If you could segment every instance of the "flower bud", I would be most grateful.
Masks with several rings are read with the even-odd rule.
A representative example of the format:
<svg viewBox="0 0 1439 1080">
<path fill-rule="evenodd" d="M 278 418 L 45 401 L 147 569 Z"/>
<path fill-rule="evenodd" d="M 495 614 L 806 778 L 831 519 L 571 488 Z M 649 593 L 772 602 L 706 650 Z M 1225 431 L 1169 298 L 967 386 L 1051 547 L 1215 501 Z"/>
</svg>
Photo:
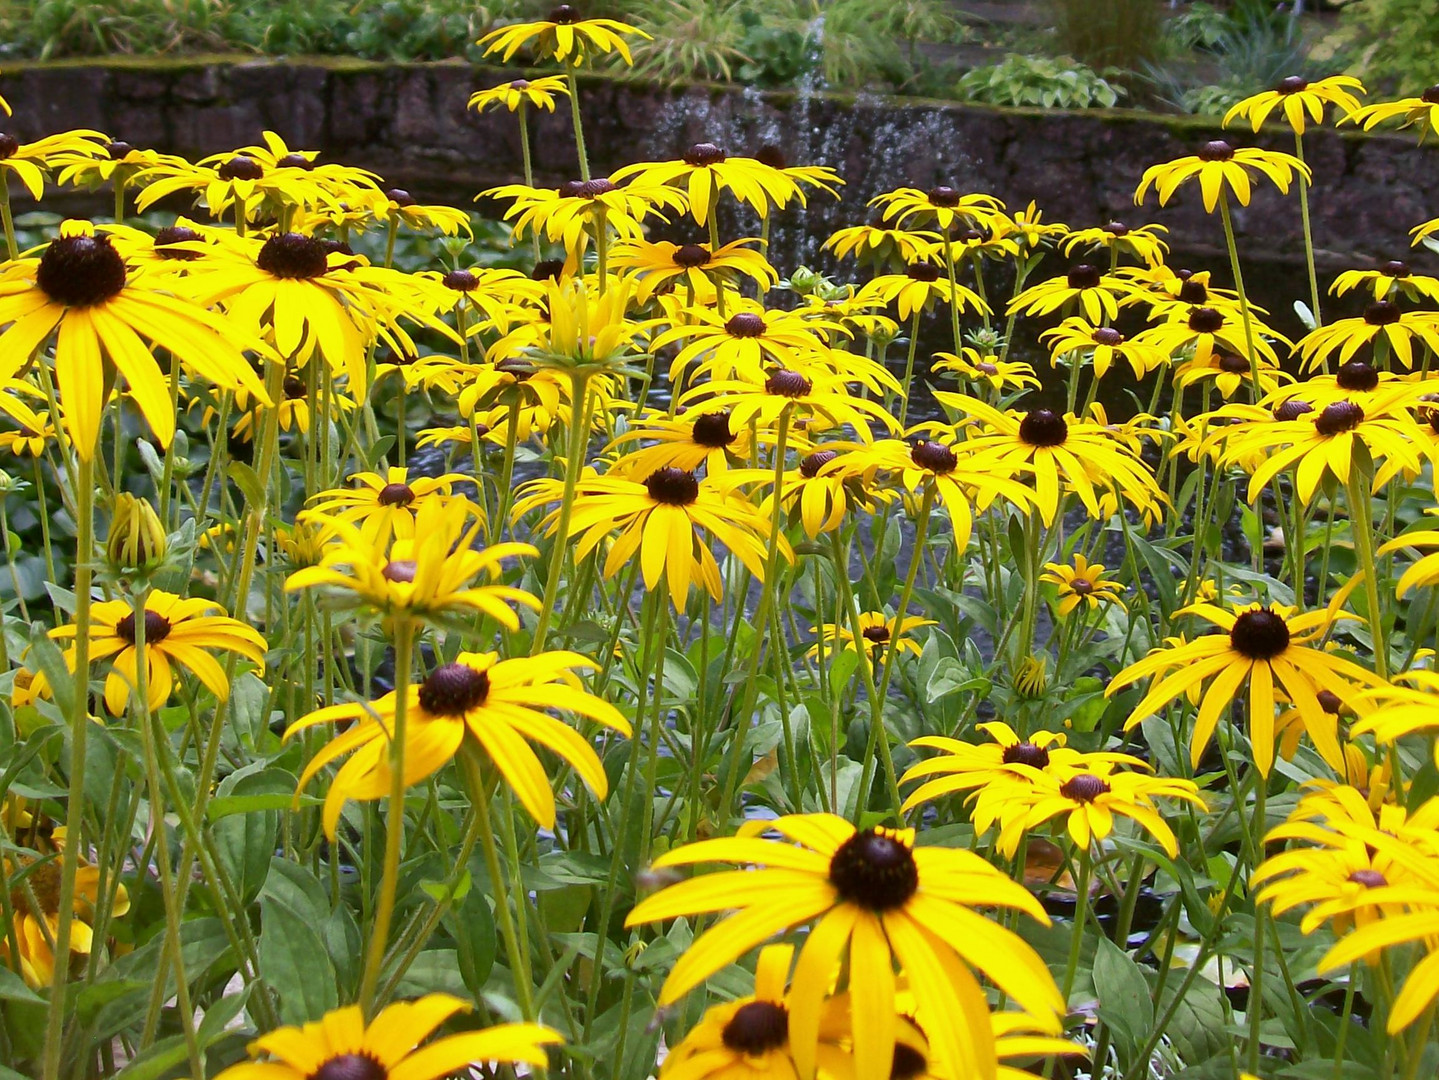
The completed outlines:
<svg viewBox="0 0 1439 1080">
<path fill-rule="evenodd" d="M 167 534 L 151 504 L 127 492 L 121 492 L 115 497 L 109 533 L 106 544 L 106 557 L 112 569 L 121 572 L 149 572 L 157 568 L 166 556 L 168 544 Z"/>
</svg>

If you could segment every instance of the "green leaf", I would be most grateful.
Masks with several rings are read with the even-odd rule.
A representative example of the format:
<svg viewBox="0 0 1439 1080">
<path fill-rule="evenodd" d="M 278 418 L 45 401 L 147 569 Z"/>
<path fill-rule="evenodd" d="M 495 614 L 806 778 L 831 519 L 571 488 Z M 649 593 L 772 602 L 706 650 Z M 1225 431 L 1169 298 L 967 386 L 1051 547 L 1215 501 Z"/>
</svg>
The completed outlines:
<svg viewBox="0 0 1439 1080">
<path fill-rule="evenodd" d="M 248 506 L 262 506 L 265 501 L 265 487 L 255 470 L 242 462 L 231 460 L 228 464 L 227 472 L 229 477 L 239 488 Z"/>
<path fill-rule="evenodd" d="M 262 771 L 242 772 L 226 777 L 219 787 L 216 797 L 207 808 L 207 814 L 215 823 L 213 830 L 219 855 L 229 875 L 234 881 L 245 905 L 253 901 L 266 881 L 277 842 L 281 819 L 280 810 L 287 808 L 295 785 L 293 774 L 279 769 L 266 769 Z M 276 806 L 272 800 L 281 800 Z"/>
<path fill-rule="evenodd" d="M 1193 982 L 1177 1008 L 1165 1032 L 1179 1055 L 1189 1066 L 1197 1065 L 1227 1051 L 1228 1046 L 1223 1009 L 1220 1003 L 1222 992 L 1214 983 L 1199 976 Z M 1160 1007 L 1161 1014 L 1167 1011 L 1182 980 L 1172 979 L 1167 983 Z"/>
<path fill-rule="evenodd" d="M 335 971 L 324 942 L 312 925 L 311 918 L 269 895 L 261 900 L 262 930 L 258 945 L 260 968 L 268 983 L 279 993 L 281 1018 L 289 1025 L 319 1019 L 325 1012 L 339 1005 Z"/>
<path fill-rule="evenodd" d="M 1153 1011 L 1148 984 L 1143 973 L 1131 956 L 1108 939 L 1101 937 L 1097 942 L 1093 968 L 1094 983 L 1099 996 L 1098 1017 L 1113 1031 L 1116 1047 L 1121 1049 L 1121 1061 L 1130 1056 L 1142 1045 L 1153 1023 Z"/>
<path fill-rule="evenodd" d="M 28 987 L 20 976 L 7 967 L 0 967 L 0 999 L 36 1003 L 43 1003 L 43 999 Z"/>
</svg>

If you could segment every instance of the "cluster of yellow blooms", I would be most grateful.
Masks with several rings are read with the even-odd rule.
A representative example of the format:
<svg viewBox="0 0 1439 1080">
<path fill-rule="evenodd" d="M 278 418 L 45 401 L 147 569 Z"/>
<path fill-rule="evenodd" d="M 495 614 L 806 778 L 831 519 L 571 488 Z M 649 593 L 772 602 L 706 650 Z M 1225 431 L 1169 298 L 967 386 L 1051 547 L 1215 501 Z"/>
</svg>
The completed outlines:
<svg viewBox="0 0 1439 1080">
<path fill-rule="evenodd" d="M 1439 991 L 1439 801 L 1410 797 L 1420 759 L 1399 741 L 1439 732 L 1439 678 L 1423 667 L 1422 624 L 1396 650 L 1378 560 L 1439 542 L 1439 531 L 1394 535 L 1393 501 L 1376 529 L 1372 504 L 1439 466 L 1439 282 L 1398 261 L 1339 275 L 1332 294 L 1365 293 L 1363 316 L 1322 322 L 1316 286 L 1310 332 L 1291 342 L 1248 300 L 1235 256 L 1233 290 L 1170 265 L 1162 226 L 1070 228 L 986 194 L 904 188 L 875 197 L 879 223 L 840 229 L 825 248 L 877 270 L 860 286 L 791 280 L 796 306 L 769 304 L 780 275 L 767 256 L 770 216 L 838 190 L 835 172 L 734 155 L 711 143 L 594 179 L 580 147 L 581 178 L 552 188 L 517 183 L 494 189 L 517 240 L 560 249 L 532 275 L 479 265 L 407 273 L 392 265 L 397 234 L 467 232 L 467 213 L 418 203 L 366 171 L 322 162 L 278 138 L 192 163 L 76 130 L 23 145 L 0 135 L 0 165 L 40 198 L 46 182 L 115 188 L 117 222 L 66 221 L 50 241 L 21 253 L 4 206 L 10 258 L 0 266 L 0 410 L 16 424 L 0 445 L 61 480 L 80 535 L 73 620 L 50 631 L 82 690 L 98 665 L 105 713 L 131 720 L 146 742 L 150 806 L 164 806 L 165 729 L 151 718 L 180 694 L 191 706 L 202 808 L 217 777 L 227 698 L 239 671 L 272 669 L 312 686 L 314 658 L 273 652 L 298 609 L 378 624 L 396 650 L 392 693 L 305 694 L 283 737 L 306 747 L 300 791 L 325 776 L 321 829 L 333 842 L 354 802 L 390 800 L 382 877 L 357 1005 L 258 1038 L 228 1080 L 427 1080 L 485 1060 L 543 1066 L 556 1034 L 530 1021 L 420 1042 L 465 1006 L 446 994 L 377 1009 L 411 789 L 457 762 L 476 807 L 459 866 L 481 838 L 513 971 L 528 979 L 529 949 L 510 918 L 488 810 L 498 783 L 546 831 L 585 797 L 604 802 L 616 772 L 596 747 L 651 723 L 649 769 L 661 755 L 667 627 L 708 622 L 715 603 L 750 623 L 774 650 L 787 642 L 779 584 L 806 553 L 833 551 L 838 597 L 803 661 L 829 671 L 848 652 L 874 714 L 863 784 L 882 766 L 890 790 L 921 781 L 886 817 L 844 817 L 833 769 L 783 815 L 728 828 L 735 786 L 751 764 L 741 727 L 715 834 L 663 850 L 650 866 L 669 885 L 629 909 L 626 926 L 717 915 L 674 962 L 656 1002 L 663 1010 L 777 934 L 804 936 L 760 951 L 752 994 L 711 1008 L 663 1060 L 665 1080 L 729 1077 L 992 1080 L 1042 1057 L 1085 1052 L 1064 1035 L 1090 888 L 1105 843 L 1122 838 L 1144 866 L 1178 856 L 1173 815 L 1203 813 L 1201 759 L 1219 731 L 1237 810 L 1247 813 L 1230 758 L 1243 741 L 1224 724 L 1242 699 L 1256 826 L 1249 853 L 1254 900 L 1339 935 L 1322 969 L 1385 959 L 1416 942 L 1422 956 L 1387 1008 L 1391 1033 L 1430 1015 Z M 910 744 L 936 753 L 896 775 L 883 715 L 894 673 L 936 621 L 909 614 L 932 525 L 947 520 L 951 541 L 936 577 L 962 583 L 975 537 L 997 564 L 1006 522 L 1030 559 L 1010 678 L 1019 698 L 1047 682 L 1034 642 L 1040 584 L 1049 585 L 1068 644 L 1126 622 L 1124 586 L 1098 561 L 1105 529 L 1064 548 L 1065 517 L 1153 530 L 1172 517 L 1179 462 L 1200 466 L 1195 521 L 1217 514 L 1219 481 L 1243 474 L 1251 505 L 1272 494 L 1283 513 L 1290 603 L 1234 598 L 1192 573 L 1172 617 L 1192 629 L 1122 666 L 1105 694 L 1126 694 L 1125 731 L 1167 716 L 1191 752 L 1182 776 L 1119 749 L 1074 750 L 1066 732 L 995 722 Z M 1235 251 L 1230 204 L 1249 204 L 1255 181 L 1308 194 L 1302 132 L 1328 115 L 1367 127 L 1394 117 L 1439 131 L 1439 101 L 1361 106 L 1356 80 L 1289 81 L 1238 106 L 1229 120 L 1281 116 L 1296 135 L 1296 155 L 1217 142 L 1143 174 L 1135 201 L 1196 187 Z M 33 986 L 63 993 L 68 967 L 54 957 L 100 949 L 92 924 L 126 914 L 128 895 L 57 829 L 46 859 L 6 858 L 12 919 L 0 955 Z M 210 438 L 213 458 L 198 492 L 166 457 L 158 507 L 115 499 L 109 562 L 128 571 L 91 602 L 94 498 L 122 487 L 103 446 L 107 422 L 119 448 L 131 406 L 163 448 L 187 422 Z M 553 110 L 587 56 L 626 49 L 634 28 L 560 9 L 549 20 L 508 27 L 485 41 L 508 60 L 520 47 L 568 66 L 568 75 L 516 81 L 476 94 L 471 106 Z M 1046 829 L 1070 843 L 1080 912 L 1061 980 L 1014 927 L 1050 919 L 1024 881 L 1026 844 Z M 862 610 L 850 581 L 847 527 L 899 506 L 914 523 L 914 557 L 892 609 Z M 626 690 L 609 677 L 624 618 L 598 659 L 547 645 L 571 608 L 587 605 L 596 576 L 647 596 Z M 1304 611 L 1309 516 L 1342 498 L 1351 520 L 1356 573 Z M 1064 408 L 1015 406 L 1039 378 L 1008 350 L 1016 317 L 1054 320 L 1040 338 L 1068 379 Z M 199 539 L 214 600 L 144 585 L 182 519 Z M 954 348 L 934 355 L 942 418 L 907 424 L 922 316 L 945 311 Z M 442 405 L 455 422 L 418 431 L 417 444 L 470 455 L 476 472 L 423 477 L 405 466 L 409 396 Z M 1266 834 L 1265 791 L 1305 738 L 1334 778 L 1310 783 L 1284 823 Z M 16 707 L 66 702 L 82 771 L 88 698 L 39 662 L 14 676 Z M 989 855 L 920 840 L 903 815 L 953 795 Z M 1115 422 L 1098 401 L 1099 385 L 1156 376 L 1148 410 Z M 183 192 L 207 212 L 152 231 L 124 224 L 125 212 Z M 731 722 L 749 725 L 762 649 L 752 647 Z M 1439 584 L 1439 551 L 1405 571 L 1398 592 Z M 350 241 L 374 229 L 387 237 L 383 261 L 355 253 Z M 720 223 L 750 216 L 762 234 L 721 243 Z M 252 591 L 257 563 L 286 570 L 283 589 Z M 900 376 L 884 360 L 907 323 L 908 357 Z M 1042 256 L 1068 260 L 1065 272 L 1030 284 Z M 282 522 L 293 477 L 303 476 L 304 508 Z M 995 265 L 1016 279 L 1007 305 L 994 298 Z M 378 426 L 390 405 L 400 428 L 388 454 Z M 553 467 L 517 485 L 520 454 Z M 730 868 L 674 881 L 671 869 L 716 863 Z M 528 983 L 518 990 L 525 1021 L 539 1018 Z M 1414 229 L 1415 243 L 1439 234 L 1438 218 Z M 193 722 L 201 693 L 214 727 Z"/>
</svg>

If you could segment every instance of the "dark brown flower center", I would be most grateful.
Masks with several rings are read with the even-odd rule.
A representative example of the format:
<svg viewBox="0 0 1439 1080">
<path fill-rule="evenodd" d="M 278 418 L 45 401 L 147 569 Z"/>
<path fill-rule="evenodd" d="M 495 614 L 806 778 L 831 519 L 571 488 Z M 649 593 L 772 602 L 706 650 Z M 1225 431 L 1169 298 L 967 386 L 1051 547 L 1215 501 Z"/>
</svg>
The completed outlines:
<svg viewBox="0 0 1439 1080">
<path fill-rule="evenodd" d="M 694 421 L 692 428 L 692 436 L 695 443 L 702 446 L 718 449 L 731 445 L 737 437 L 730 427 L 730 413 L 726 410 L 718 412 L 703 414 Z"/>
<path fill-rule="evenodd" d="M 780 147 L 772 144 L 764 144 L 754 153 L 754 159 L 761 164 L 776 169 L 782 170 L 787 168 L 787 159 Z"/>
<path fill-rule="evenodd" d="M 291 152 L 277 160 L 277 167 L 298 169 L 306 171 L 313 169 L 314 163 L 308 155 L 300 152 Z"/>
<path fill-rule="evenodd" d="M 1069 799 L 1079 803 L 1091 803 L 1100 796 L 1111 791 L 1110 785 L 1100 777 L 1090 773 L 1078 773 L 1060 786 L 1060 794 Z"/>
<path fill-rule="evenodd" d="M 1181 301 L 1194 305 L 1205 305 L 1209 298 L 1209 290 L 1203 282 L 1190 277 L 1184 281 L 1179 290 L 1178 297 Z"/>
<path fill-rule="evenodd" d="M 217 172 L 220 179 L 229 181 L 240 180 L 253 181 L 261 179 L 264 174 L 263 166 L 251 157 L 244 155 L 235 155 L 219 166 Z"/>
<path fill-rule="evenodd" d="M 831 450 L 817 450 L 806 456 L 800 461 L 799 470 L 802 476 L 807 479 L 814 479 L 823 467 L 838 457 L 838 452 Z"/>
<path fill-rule="evenodd" d="M 946 474 L 953 471 L 957 464 L 957 457 L 951 448 L 941 443 L 930 440 L 921 440 L 912 445 L 911 458 L 916 465 L 938 474 Z"/>
<path fill-rule="evenodd" d="M 1115 237 L 1123 237 L 1129 234 L 1130 230 L 1126 224 L 1118 221 L 1111 221 L 1102 227 L 1103 231 Z"/>
<path fill-rule="evenodd" d="M 1309 85 L 1307 80 L 1299 76 L 1290 76 L 1281 80 L 1275 89 L 1279 94 L 1288 95 L 1300 92 L 1306 89 Z"/>
<path fill-rule="evenodd" d="M 666 466 L 653 472 L 644 482 L 650 497 L 658 503 L 676 506 L 686 506 L 692 504 L 698 499 L 699 485 L 694 473 L 679 468 Z"/>
<path fill-rule="evenodd" d="M 113 140 L 106 144 L 106 152 L 109 158 L 114 161 L 120 161 L 133 151 L 134 147 L 127 142 L 120 140 Z"/>
<path fill-rule="evenodd" d="M 1050 756 L 1047 749 L 1028 741 L 1021 741 L 1009 746 L 1005 747 L 1002 753 L 1002 761 L 1008 764 L 1021 764 L 1037 769 L 1044 769 L 1050 763 Z"/>
<path fill-rule="evenodd" d="M 762 336 L 767 329 L 765 321 L 761 316 L 752 312 L 740 312 L 729 318 L 724 325 L 726 332 L 736 338 L 752 338 Z"/>
<path fill-rule="evenodd" d="M 14 136 L 7 133 L 0 133 L 0 160 L 4 160 L 10 158 L 17 152 L 21 144 Z"/>
<path fill-rule="evenodd" d="M 50 242 L 41 258 L 36 272 L 36 283 L 51 300 L 68 307 L 85 308 L 100 304 L 118 295 L 126 285 L 126 265 L 108 237 L 79 235 L 58 238 Z"/>
<path fill-rule="evenodd" d="M 707 248 L 701 245 L 693 244 L 688 244 L 678 247 L 672 257 L 675 265 L 685 268 L 692 268 L 707 265 L 711 259 L 711 254 Z"/>
<path fill-rule="evenodd" d="M 1067 284 L 1070 289 L 1083 290 L 1099 287 L 1101 280 L 1101 271 L 1096 267 L 1089 264 L 1078 264 L 1069 270 L 1067 276 Z"/>
<path fill-rule="evenodd" d="M 1063 416 L 1050 409 L 1041 408 L 1029 411 L 1021 421 L 1019 428 L 1019 439 L 1029 445 L 1039 447 L 1049 447 L 1062 445 L 1067 440 L 1068 426 Z"/>
<path fill-rule="evenodd" d="M 1232 648 L 1246 658 L 1255 661 L 1266 661 L 1283 653 L 1290 643 L 1290 633 L 1285 619 L 1278 613 L 1267 607 L 1243 612 L 1239 615 L 1230 631 L 1230 643 Z"/>
<path fill-rule="evenodd" d="M 377 502 L 382 506 L 409 506 L 416 499 L 416 494 L 407 483 L 389 483 L 380 489 L 377 495 Z"/>
<path fill-rule="evenodd" d="M 405 208 L 415 205 L 416 201 L 410 193 L 406 189 L 393 188 L 388 190 L 384 194 L 388 201 L 399 208 Z"/>
<path fill-rule="evenodd" d="M 812 390 L 812 382 L 801 373 L 788 369 L 780 368 L 773 371 L 766 380 L 765 387 L 767 392 L 773 395 L 795 398 L 803 397 Z"/>
<path fill-rule="evenodd" d="M 937 207 L 953 208 L 958 206 L 960 201 L 960 194 L 955 188 L 945 185 L 940 185 L 928 191 L 928 202 Z"/>
<path fill-rule="evenodd" d="M 458 269 L 446 273 L 441 280 L 445 287 L 454 291 L 463 292 L 470 292 L 478 286 L 478 278 L 472 271 L 464 269 Z"/>
<path fill-rule="evenodd" d="M 1297 398 L 1286 400 L 1272 411 L 1274 418 L 1279 421 L 1293 421 L 1305 414 L 1313 411 L 1313 406 L 1307 402 Z"/>
<path fill-rule="evenodd" d="M 1341 365 L 1336 374 L 1337 385 L 1346 391 L 1371 391 L 1378 387 L 1379 381 L 1379 373 L 1371 364 L 1360 360 L 1352 360 Z"/>
<path fill-rule="evenodd" d="M 873 644 L 884 644 L 889 642 L 891 634 L 888 626 L 882 624 L 864 628 L 860 635 Z"/>
<path fill-rule="evenodd" d="M 1362 885 L 1366 888 L 1378 888 L 1386 886 L 1388 882 L 1383 874 L 1373 869 L 1359 869 L 1348 875 L 1348 881 Z"/>
<path fill-rule="evenodd" d="M 569 25 L 581 21 L 581 15 L 576 8 L 568 4 L 561 4 L 552 10 L 549 17 L 550 22 L 562 25 Z"/>
<path fill-rule="evenodd" d="M 940 276 L 940 268 L 938 264 L 926 259 L 922 259 L 907 264 L 907 276 L 914 280 L 924 282 L 936 282 Z"/>
<path fill-rule="evenodd" d="M 1213 334 L 1220 330 L 1225 325 L 1225 316 L 1219 311 L 1211 307 L 1196 307 L 1191 312 L 1188 319 L 1188 328 L 1195 332 Z"/>
<path fill-rule="evenodd" d="M 712 143 L 697 143 L 690 146 L 683 155 L 684 162 L 689 165 L 699 167 L 711 166 L 725 162 L 727 158 L 727 152 L 721 147 Z"/>
<path fill-rule="evenodd" d="M 924 1055 L 917 1049 L 905 1043 L 896 1042 L 893 1053 L 890 1080 L 914 1080 L 927 1072 L 928 1064 Z"/>
<path fill-rule="evenodd" d="M 1324 711 L 1336 715 L 1341 711 L 1342 702 L 1338 695 L 1329 690 L 1320 690 L 1316 695 L 1316 699 Z"/>
<path fill-rule="evenodd" d="M 750 1001 L 738 1008 L 723 1028 L 722 1041 L 725 1047 L 737 1053 L 752 1055 L 760 1055 L 784 1046 L 788 1040 L 788 1010 L 781 1004 L 765 1001 Z"/>
<path fill-rule="evenodd" d="M 434 716 L 461 716 L 485 703 L 490 689 L 488 673 L 463 663 L 453 662 L 438 666 L 422 683 L 418 692 L 418 700 L 424 710 Z"/>
<path fill-rule="evenodd" d="M 1409 277 L 1412 268 L 1406 262 L 1398 260 L 1391 260 L 1385 262 L 1378 267 L 1379 273 L 1385 276 L 1396 278 Z"/>
<path fill-rule="evenodd" d="M 872 828 L 856 832 L 836 850 L 830 861 L 829 880 L 843 901 L 878 913 L 902 907 L 916 893 L 919 883 L 918 870 L 910 848 L 896 838 Z"/>
<path fill-rule="evenodd" d="M 582 180 L 569 181 L 559 187 L 557 192 L 564 197 L 593 199 L 616 190 L 616 185 L 611 181 L 605 178 L 598 178 L 586 181 Z"/>
<path fill-rule="evenodd" d="M 1221 371 L 1232 374 L 1246 373 L 1250 371 L 1250 364 L 1245 358 L 1233 353 L 1221 352 L 1216 354 L 1218 366 Z"/>
<path fill-rule="evenodd" d="M 564 260 L 541 260 L 535 264 L 530 275 L 531 279 L 535 281 L 554 280 L 558 282 L 564 273 Z"/>
<path fill-rule="evenodd" d="M 1219 162 L 1231 160 L 1234 156 L 1234 148 L 1224 140 L 1214 140 L 1206 143 L 1198 150 L 1196 156 L 1203 162 Z"/>
<path fill-rule="evenodd" d="M 991 362 L 981 361 L 975 365 L 975 370 L 979 373 L 986 376 L 994 376 L 999 374 L 999 369 L 997 365 Z"/>
<path fill-rule="evenodd" d="M 367 1053 L 346 1053 L 326 1060 L 307 1080 L 386 1080 L 389 1072 L 378 1060 Z"/>
<path fill-rule="evenodd" d="M 1439 104 L 1439 84 L 1429 86 L 1421 93 L 1421 100 L 1428 104 Z"/>
<path fill-rule="evenodd" d="M 389 560 L 381 572 L 382 576 L 388 581 L 396 583 L 413 583 L 417 573 L 417 561 L 412 559 Z"/>
<path fill-rule="evenodd" d="M 1086 578 L 1078 577 L 1070 581 L 1069 585 L 1072 592 L 1078 595 L 1085 596 L 1092 594 L 1094 590 L 1094 584 Z"/>
<path fill-rule="evenodd" d="M 530 361 L 522 357 L 508 357 L 499 361 L 495 365 L 495 369 L 509 375 L 518 382 L 528 381 L 535 374 L 536 369 Z"/>
<path fill-rule="evenodd" d="M 285 375 L 282 384 L 282 390 L 287 400 L 299 400 L 307 397 L 307 387 L 304 381 L 293 375 Z"/>
<path fill-rule="evenodd" d="M 256 264 L 260 269 L 278 278 L 293 280 L 305 280 L 318 278 L 328 271 L 327 254 L 323 243 L 299 233 L 290 232 L 276 235 L 266 240 L 257 257 Z"/>
<path fill-rule="evenodd" d="M 1092 339 L 1096 345 L 1115 347 L 1122 344 L 1125 339 L 1123 334 L 1111 327 L 1099 327 L 1093 332 Z"/>
<path fill-rule="evenodd" d="M 168 248 L 169 244 L 190 243 L 202 240 L 202 236 L 198 231 L 184 226 L 172 225 L 160 229 L 155 235 L 153 243 L 157 255 L 164 259 L 178 261 L 196 261 L 202 257 L 201 253 L 193 250 Z"/>
<path fill-rule="evenodd" d="M 1402 313 L 1397 304 L 1390 301 L 1381 300 L 1370 304 L 1366 307 L 1363 316 L 1365 323 L 1372 326 L 1379 326 L 1390 325 L 1400 322 Z"/>
<path fill-rule="evenodd" d="M 24 879 L 33 894 L 41 912 L 52 916 L 58 914 L 61 882 L 61 864 L 59 859 L 52 859 L 29 870 Z M 11 909 L 22 913 L 32 910 L 23 888 L 16 887 L 10 894 Z"/>
<path fill-rule="evenodd" d="M 164 615 L 152 610 L 146 610 L 144 621 L 144 638 L 147 647 L 165 640 L 171 631 L 171 623 Z M 134 614 L 128 613 L 117 621 L 115 627 L 116 635 L 131 645 L 136 643 L 136 626 Z"/>
<path fill-rule="evenodd" d="M 1339 401 L 1326 406 L 1314 421 L 1316 430 L 1321 436 L 1331 437 L 1355 428 L 1366 418 L 1362 407 L 1350 401 Z"/>
</svg>

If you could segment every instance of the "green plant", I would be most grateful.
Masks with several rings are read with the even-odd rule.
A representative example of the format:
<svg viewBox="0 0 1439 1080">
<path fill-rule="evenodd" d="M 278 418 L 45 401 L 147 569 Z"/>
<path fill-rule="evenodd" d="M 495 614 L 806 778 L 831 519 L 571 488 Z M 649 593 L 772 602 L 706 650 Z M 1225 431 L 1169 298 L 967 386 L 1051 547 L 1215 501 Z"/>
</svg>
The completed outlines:
<svg viewBox="0 0 1439 1080">
<path fill-rule="evenodd" d="M 955 89 L 961 99 L 1005 106 L 1041 106 L 1055 108 L 1075 108 L 1114 107 L 1125 91 L 1088 67 L 1068 57 L 1046 58 L 1009 54 L 1001 63 L 972 69 L 960 78 Z"/>
<path fill-rule="evenodd" d="M 1151 0 L 1053 0 L 1053 22 L 1059 47 L 1062 51 L 1095 68 L 1112 67 L 1135 69 L 1159 53 L 1162 25 L 1161 9 Z"/>
<path fill-rule="evenodd" d="M 647 6 L 643 26 L 654 38 L 636 46 L 634 72 L 639 75 L 669 82 L 698 78 L 732 80 L 737 66 L 754 62 L 740 47 L 746 36 L 747 28 L 744 16 L 748 0 L 660 0 Z"/>
<path fill-rule="evenodd" d="M 1417 93 L 1434 82 L 1439 68 L 1439 0 L 1363 0 L 1346 6 L 1341 17 L 1341 30 L 1347 50 L 1355 55 L 1354 68 L 1368 83 L 1386 86 L 1400 93 Z"/>
</svg>

